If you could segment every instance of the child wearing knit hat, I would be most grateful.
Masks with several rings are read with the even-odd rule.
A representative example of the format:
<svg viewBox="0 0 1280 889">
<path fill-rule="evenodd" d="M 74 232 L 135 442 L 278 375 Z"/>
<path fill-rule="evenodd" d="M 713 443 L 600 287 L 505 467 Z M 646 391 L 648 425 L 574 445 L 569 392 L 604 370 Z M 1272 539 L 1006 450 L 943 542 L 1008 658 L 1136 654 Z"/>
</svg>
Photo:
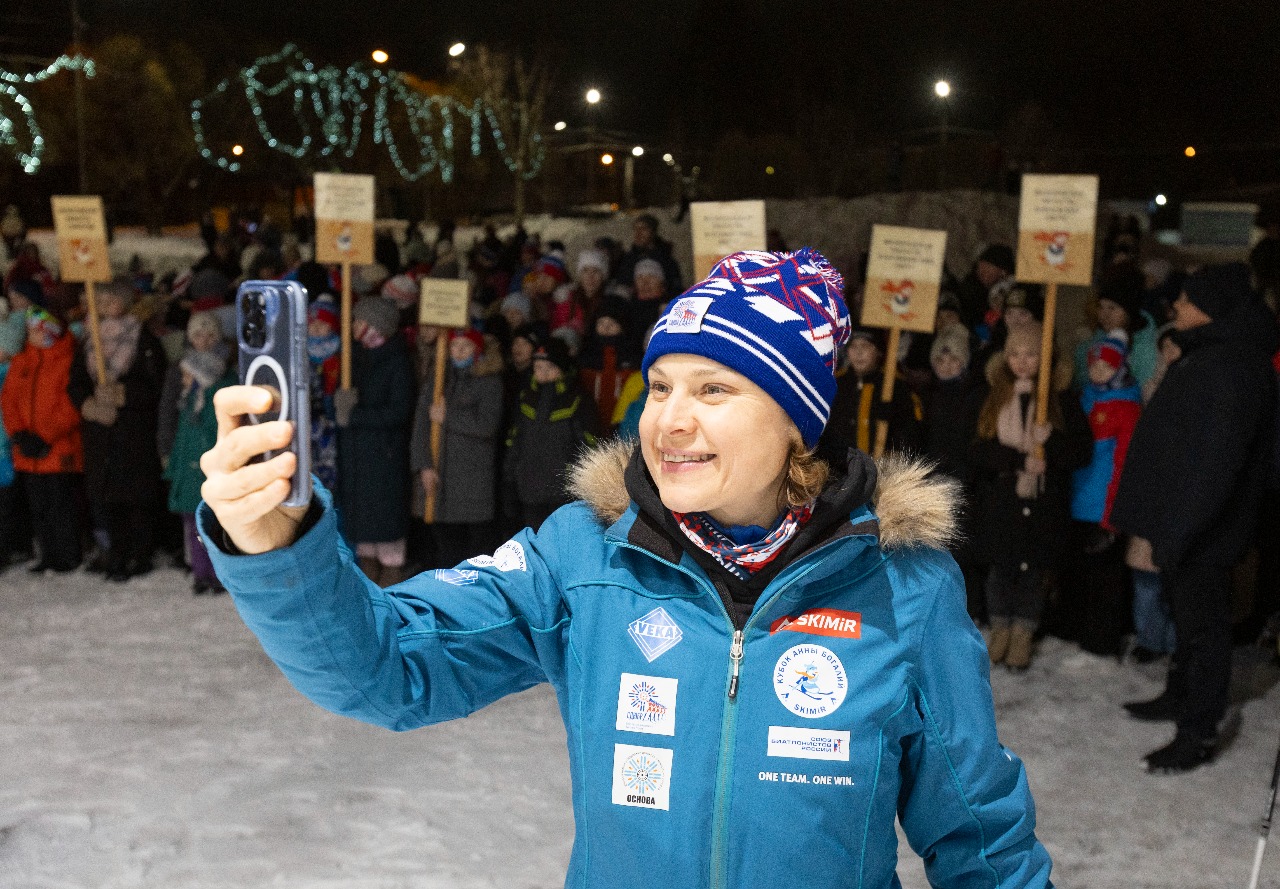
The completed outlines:
<svg viewBox="0 0 1280 889">
<path fill-rule="evenodd" d="M 1117 656 L 1127 620 L 1125 605 L 1127 573 L 1124 563 L 1124 545 L 1110 525 L 1109 516 L 1128 446 L 1141 410 L 1141 393 L 1127 366 L 1128 344 L 1123 331 L 1118 330 L 1096 342 L 1087 351 L 1089 384 L 1081 392 L 1081 406 L 1088 420 L 1093 438 L 1091 461 L 1073 474 L 1071 507 L 1075 571 L 1064 574 L 1063 624 L 1086 651 L 1107 656 Z"/>
</svg>

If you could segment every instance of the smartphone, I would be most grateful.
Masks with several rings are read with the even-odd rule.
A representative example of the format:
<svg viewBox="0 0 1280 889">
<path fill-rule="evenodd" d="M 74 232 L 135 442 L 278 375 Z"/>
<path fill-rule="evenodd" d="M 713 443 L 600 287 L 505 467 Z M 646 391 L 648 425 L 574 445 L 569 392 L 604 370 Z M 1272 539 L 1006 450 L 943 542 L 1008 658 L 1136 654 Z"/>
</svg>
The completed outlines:
<svg viewBox="0 0 1280 889">
<path fill-rule="evenodd" d="M 273 405 L 267 413 L 247 416 L 249 422 L 255 424 L 283 420 L 293 422 L 294 434 L 288 448 L 297 457 L 297 468 L 291 481 L 291 491 L 283 506 L 307 506 L 311 498 L 309 362 L 307 354 L 307 299 L 305 289 L 295 281 L 246 281 L 240 285 L 236 298 L 237 337 L 239 354 L 239 379 L 242 384 L 259 386 L 273 393 Z M 269 460 L 283 451 L 267 451 L 253 462 Z"/>
</svg>

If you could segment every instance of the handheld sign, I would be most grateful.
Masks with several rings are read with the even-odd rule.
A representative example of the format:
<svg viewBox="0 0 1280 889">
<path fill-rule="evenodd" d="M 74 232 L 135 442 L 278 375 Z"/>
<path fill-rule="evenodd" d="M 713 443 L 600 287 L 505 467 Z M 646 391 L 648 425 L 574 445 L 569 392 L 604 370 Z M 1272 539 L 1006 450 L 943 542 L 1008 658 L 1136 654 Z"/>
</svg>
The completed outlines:
<svg viewBox="0 0 1280 889">
<path fill-rule="evenodd" d="M 882 402 L 889 403 L 893 398 L 901 330 L 929 333 L 934 330 L 948 234 L 944 231 L 873 225 L 861 322 L 863 326 L 888 328 L 889 332 L 881 397 Z M 888 420 L 878 420 L 873 456 L 882 457 L 887 443 Z"/>
<path fill-rule="evenodd" d="M 447 336 L 449 329 L 468 327 L 469 283 L 465 280 L 441 279 L 423 279 L 420 284 L 419 325 L 437 325 L 441 330 L 436 342 L 435 369 L 433 383 L 433 405 L 442 404 L 447 355 L 449 350 Z M 442 424 L 432 420 L 430 443 L 433 464 L 437 473 L 442 472 Z M 435 518 L 436 494 L 427 490 L 424 517 L 425 524 L 432 524 Z"/>
<path fill-rule="evenodd" d="M 58 247 L 60 278 L 67 282 L 80 282 L 85 283 L 89 331 L 95 354 L 97 379 L 100 386 L 108 382 L 101 341 L 94 283 L 111 280 L 103 202 L 100 196 L 52 196 L 51 201 Z"/>
<path fill-rule="evenodd" d="M 1090 285 L 1092 279 L 1099 178 L 1093 175 L 1051 175 L 1025 174 L 1022 179 L 1016 276 L 1018 281 L 1045 284 L 1045 303 L 1035 421 L 1040 426 L 1046 422 L 1050 386 L 1058 284 Z M 1036 457 L 1043 457 L 1043 445 L 1036 448 Z"/>
<path fill-rule="evenodd" d="M 374 213 L 375 179 L 368 175 L 318 173 L 314 176 L 316 219 L 315 258 L 317 262 L 340 264 L 342 273 L 341 314 L 341 388 L 351 388 L 351 264 L 371 264 L 374 260 Z"/>
<path fill-rule="evenodd" d="M 764 200 L 725 202 L 695 202 L 690 205 L 695 279 L 704 279 L 716 264 L 726 256 L 744 250 L 765 250 L 767 242 Z"/>
</svg>

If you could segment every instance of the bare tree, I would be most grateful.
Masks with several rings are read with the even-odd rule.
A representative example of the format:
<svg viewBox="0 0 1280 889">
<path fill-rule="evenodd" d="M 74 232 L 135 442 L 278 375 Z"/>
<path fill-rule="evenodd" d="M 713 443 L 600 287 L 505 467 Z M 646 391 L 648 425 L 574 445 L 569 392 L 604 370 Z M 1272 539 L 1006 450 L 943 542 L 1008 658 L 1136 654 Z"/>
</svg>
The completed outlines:
<svg viewBox="0 0 1280 889">
<path fill-rule="evenodd" d="M 522 223 L 526 212 L 526 184 L 540 172 L 544 149 L 542 138 L 544 113 L 552 81 L 550 65 L 542 57 L 529 62 L 519 55 L 478 46 L 458 64 L 460 85 L 483 103 L 485 119 L 491 128 L 497 147 L 514 179 L 514 211 L 517 223 Z"/>
</svg>

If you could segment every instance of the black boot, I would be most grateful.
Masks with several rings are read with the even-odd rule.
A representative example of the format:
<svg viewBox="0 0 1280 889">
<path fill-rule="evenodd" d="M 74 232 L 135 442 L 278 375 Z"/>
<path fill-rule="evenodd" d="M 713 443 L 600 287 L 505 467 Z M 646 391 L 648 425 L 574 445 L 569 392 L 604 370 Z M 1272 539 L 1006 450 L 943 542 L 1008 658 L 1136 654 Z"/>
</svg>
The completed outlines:
<svg viewBox="0 0 1280 889">
<path fill-rule="evenodd" d="M 1205 738 L 1180 730 L 1171 743 L 1143 757 L 1147 771 L 1160 774 L 1171 774 L 1189 771 L 1211 761 L 1215 753 L 1216 738 Z"/>
<path fill-rule="evenodd" d="M 1182 708 L 1180 702 L 1166 690 L 1159 696 L 1151 700 L 1138 702 L 1128 702 L 1123 705 L 1128 714 L 1138 720 L 1149 722 L 1175 721 L 1180 717 Z"/>
</svg>

